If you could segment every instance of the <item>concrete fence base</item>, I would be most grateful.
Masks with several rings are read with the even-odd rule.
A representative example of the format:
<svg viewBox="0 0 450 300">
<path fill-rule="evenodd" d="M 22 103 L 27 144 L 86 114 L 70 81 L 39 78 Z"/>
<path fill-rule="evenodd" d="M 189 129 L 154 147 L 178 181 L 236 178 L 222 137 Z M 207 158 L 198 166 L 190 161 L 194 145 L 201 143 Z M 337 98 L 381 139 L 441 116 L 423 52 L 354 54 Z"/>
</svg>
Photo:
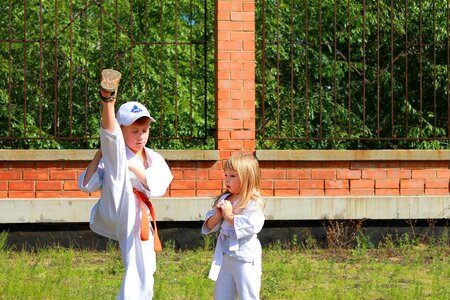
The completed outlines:
<svg viewBox="0 0 450 300">
<path fill-rule="evenodd" d="M 439 196 L 431 197 L 422 196 L 400 197 L 364 197 L 266 197 L 266 208 L 265 213 L 267 220 L 318 220 L 371 219 L 375 220 L 384 219 L 448 219 L 450 215 L 450 197 Z M 96 200 L 92 198 L 54 199 L 44 199 L 0 199 L 0 223 L 80 223 L 89 222 L 90 211 Z M 187 221 L 203 221 L 207 210 L 211 207 L 212 197 L 177 198 L 171 197 L 153 199 L 158 221 L 180 222 Z"/>
</svg>

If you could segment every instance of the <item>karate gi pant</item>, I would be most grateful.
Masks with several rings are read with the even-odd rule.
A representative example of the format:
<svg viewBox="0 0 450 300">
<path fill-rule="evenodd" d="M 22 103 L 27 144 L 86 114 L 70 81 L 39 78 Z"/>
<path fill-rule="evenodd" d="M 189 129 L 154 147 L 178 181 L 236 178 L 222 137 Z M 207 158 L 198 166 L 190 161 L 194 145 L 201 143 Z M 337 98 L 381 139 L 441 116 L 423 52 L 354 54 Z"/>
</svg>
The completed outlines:
<svg viewBox="0 0 450 300">
<path fill-rule="evenodd" d="M 224 255 L 222 265 L 215 285 L 214 294 L 214 300 L 235 300 L 238 296 L 240 300 L 259 299 L 260 288 L 261 286 L 261 277 L 262 271 L 261 266 L 261 262 L 250 263 L 238 260 L 227 255 Z"/>
</svg>

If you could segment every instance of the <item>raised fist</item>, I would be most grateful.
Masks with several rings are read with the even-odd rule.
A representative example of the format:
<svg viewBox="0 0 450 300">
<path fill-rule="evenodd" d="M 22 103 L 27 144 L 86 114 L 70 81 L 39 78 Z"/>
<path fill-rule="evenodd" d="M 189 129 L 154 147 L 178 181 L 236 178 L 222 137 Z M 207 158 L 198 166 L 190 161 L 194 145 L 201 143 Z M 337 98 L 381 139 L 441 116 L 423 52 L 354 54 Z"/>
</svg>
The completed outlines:
<svg viewBox="0 0 450 300">
<path fill-rule="evenodd" d="M 100 94 L 101 100 L 107 102 L 111 101 L 116 100 L 119 84 L 121 77 L 121 73 L 115 70 L 111 69 L 104 69 L 101 74 L 102 75 L 101 80 L 101 85 Z"/>
</svg>

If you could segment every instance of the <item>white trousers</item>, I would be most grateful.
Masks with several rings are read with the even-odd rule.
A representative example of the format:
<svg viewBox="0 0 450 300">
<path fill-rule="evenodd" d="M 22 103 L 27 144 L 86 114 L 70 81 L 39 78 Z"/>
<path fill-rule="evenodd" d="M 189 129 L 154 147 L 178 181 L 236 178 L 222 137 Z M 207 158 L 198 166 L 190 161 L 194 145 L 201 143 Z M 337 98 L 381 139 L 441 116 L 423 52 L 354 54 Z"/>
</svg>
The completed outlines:
<svg viewBox="0 0 450 300">
<path fill-rule="evenodd" d="M 224 254 L 222 265 L 215 285 L 214 294 L 214 300 L 235 300 L 238 296 L 240 300 L 259 299 L 259 296 L 261 284 L 261 263 L 247 263 L 228 256 Z"/>
</svg>

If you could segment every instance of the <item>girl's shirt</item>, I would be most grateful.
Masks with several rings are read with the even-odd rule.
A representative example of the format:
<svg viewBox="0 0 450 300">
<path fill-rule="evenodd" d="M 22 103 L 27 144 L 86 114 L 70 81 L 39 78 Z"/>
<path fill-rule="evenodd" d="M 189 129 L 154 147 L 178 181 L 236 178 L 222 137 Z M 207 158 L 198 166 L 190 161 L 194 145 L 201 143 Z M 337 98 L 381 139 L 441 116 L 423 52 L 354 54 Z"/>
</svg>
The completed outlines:
<svg viewBox="0 0 450 300">
<path fill-rule="evenodd" d="M 256 236 L 261 230 L 264 224 L 265 218 L 260 203 L 256 201 L 250 201 L 247 207 L 234 214 L 234 225 L 222 219 L 213 229 L 209 230 L 206 225 L 206 221 L 215 214 L 214 208 L 207 212 L 205 221 L 202 227 L 202 233 L 207 234 L 219 231 L 219 233 L 213 261 L 209 275 L 209 279 L 216 280 L 221 266 L 224 254 L 242 261 L 251 263 L 261 260 L 261 246 L 259 241 Z M 224 194 L 218 201 L 224 201 L 229 194 Z"/>
</svg>

